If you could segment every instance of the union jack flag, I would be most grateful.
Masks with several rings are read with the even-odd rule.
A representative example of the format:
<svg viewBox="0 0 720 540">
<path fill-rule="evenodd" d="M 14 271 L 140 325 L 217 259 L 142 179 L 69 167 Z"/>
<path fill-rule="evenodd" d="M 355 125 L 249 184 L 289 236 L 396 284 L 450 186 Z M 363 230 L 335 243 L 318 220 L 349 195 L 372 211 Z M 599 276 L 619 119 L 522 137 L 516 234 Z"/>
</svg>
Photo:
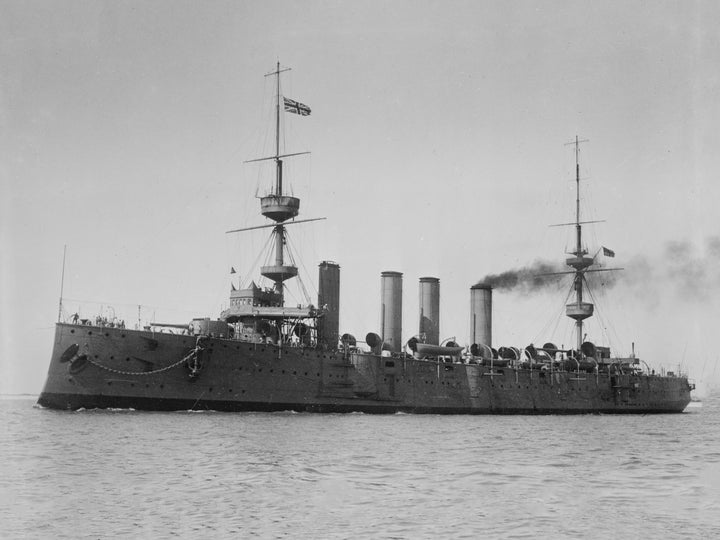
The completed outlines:
<svg viewBox="0 0 720 540">
<path fill-rule="evenodd" d="M 286 112 L 291 112 L 302 116 L 306 116 L 310 115 L 311 111 L 310 107 L 306 105 L 288 98 L 284 98 L 284 107 Z"/>
</svg>

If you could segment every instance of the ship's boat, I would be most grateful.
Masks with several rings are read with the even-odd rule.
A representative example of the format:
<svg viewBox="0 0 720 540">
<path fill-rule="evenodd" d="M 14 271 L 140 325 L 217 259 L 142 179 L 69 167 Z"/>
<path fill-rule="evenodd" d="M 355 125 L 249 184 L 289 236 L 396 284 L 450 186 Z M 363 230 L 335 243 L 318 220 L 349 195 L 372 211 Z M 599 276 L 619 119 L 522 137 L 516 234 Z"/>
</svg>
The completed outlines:
<svg viewBox="0 0 720 540">
<path fill-rule="evenodd" d="M 417 343 L 416 347 L 417 351 L 416 358 L 439 357 L 444 356 L 453 357 L 459 357 L 465 347 L 459 346 L 436 345 L 425 343 Z"/>
<path fill-rule="evenodd" d="M 259 272 L 269 286 L 251 281 L 231 287 L 229 305 L 217 319 L 198 317 L 187 323 L 156 323 L 131 329 L 96 318 L 58 321 L 46 383 L 37 403 L 45 407 L 67 409 L 112 407 L 157 410 L 207 409 L 233 411 L 288 411 L 331 412 L 481 414 L 665 413 L 682 412 L 689 403 L 692 386 L 684 375 L 640 370 L 638 358 L 612 358 L 609 348 L 583 341 L 583 321 L 592 316 L 594 306 L 583 298 L 586 274 L 596 261 L 582 246 L 579 202 L 574 226 L 577 232 L 576 247 L 566 262 L 571 269 L 575 298 L 566 308 L 566 315 L 576 322 L 577 345 L 570 349 L 561 349 L 549 342 L 540 347 L 492 346 L 492 288 L 483 282 L 470 287 L 472 334 L 467 348 L 453 341 L 440 341 L 439 298 L 440 279 L 433 277 L 419 278 L 420 313 L 417 335 L 403 341 L 402 316 L 403 273 L 389 270 L 381 273 L 381 323 L 378 332 L 368 332 L 364 342 L 339 330 L 340 264 L 327 260 L 318 265 L 318 301 L 289 305 L 285 302 L 286 282 L 299 279 L 298 267 L 287 249 L 288 228 L 323 218 L 299 219 L 300 199 L 287 194 L 283 176 L 283 161 L 304 152 L 281 153 L 280 118 L 285 113 L 307 117 L 311 108 L 280 93 L 280 75 L 284 72 L 279 63 L 270 75 L 275 76 L 276 142 L 274 155 L 249 161 L 274 165 L 275 181 L 272 190 L 260 199 L 260 213 L 270 222 L 228 233 L 267 228 L 271 231 L 270 255 Z M 579 164 L 577 168 L 577 188 L 579 200 Z"/>
</svg>

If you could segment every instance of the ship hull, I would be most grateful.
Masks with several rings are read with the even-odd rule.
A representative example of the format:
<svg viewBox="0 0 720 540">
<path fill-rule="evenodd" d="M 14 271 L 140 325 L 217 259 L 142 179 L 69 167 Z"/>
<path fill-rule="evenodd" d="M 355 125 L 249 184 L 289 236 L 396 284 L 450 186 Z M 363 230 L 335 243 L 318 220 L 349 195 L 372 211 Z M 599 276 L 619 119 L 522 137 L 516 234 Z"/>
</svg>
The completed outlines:
<svg viewBox="0 0 720 540">
<path fill-rule="evenodd" d="M 383 356 L 361 353 L 340 353 L 294 347 L 286 347 L 216 338 L 203 338 L 199 351 L 195 336 L 58 323 L 47 381 L 37 403 L 45 407 L 70 410 L 104 408 L 168 411 L 178 410 L 335 412 L 453 414 L 637 414 L 682 412 L 690 401 L 690 386 L 685 378 L 630 374 L 549 372 Z"/>
</svg>

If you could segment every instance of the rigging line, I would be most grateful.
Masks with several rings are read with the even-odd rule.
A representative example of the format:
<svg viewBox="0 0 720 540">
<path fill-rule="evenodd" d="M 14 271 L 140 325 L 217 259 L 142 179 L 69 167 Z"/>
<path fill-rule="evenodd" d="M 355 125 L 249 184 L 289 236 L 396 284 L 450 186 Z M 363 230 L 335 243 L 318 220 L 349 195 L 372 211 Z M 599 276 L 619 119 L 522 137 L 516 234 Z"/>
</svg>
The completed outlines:
<svg viewBox="0 0 720 540">
<path fill-rule="evenodd" d="M 310 277 L 311 275 L 310 273 L 304 264 L 304 262 L 301 258 L 299 261 L 301 267 L 305 273 L 305 275 Z M 294 253 L 295 248 L 294 239 L 292 245 L 291 245 L 289 237 L 287 237 L 287 243 L 289 252 L 291 247 Z M 316 296 L 318 292 L 313 283 L 311 281 L 311 286 Z M 294 255 L 290 255 L 293 257 L 293 262 L 295 265 Z M 309 296 L 306 291 L 306 296 L 308 296 L 308 300 L 310 300 Z"/>
<path fill-rule="evenodd" d="M 128 303 L 101 301 L 76 299 L 75 299 L 66 298 L 65 300 L 72 302 L 80 302 L 81 306 L 88 307 L 98 306 L 102 309 L 99 309 L 97 314 L 101 314 L 108 309 L 115 311 L 115 307 L 122 308 L 133 308 L 135 311 L 139 306 L 143 311 L 152 310 L 153 312 L 161 310 L 171 312 L 189 314 L 196 314 L 197 310 L 193 310 L 183 307 L 162 305 L 156 306 L 146 305 L 135 303 Z M 136 317 L 137 313 L 135 312 L 132 316 Z M 124 314 L 122 311 L 120 314 Z"/>
<path fill-rule="evenodd" d="M 252 274 L 258 267 L 258 263 L 263 254 L 267 252 L 268 248 L 272 238 L 271 234 L 266 240 L 264 246 L 258 251 L 258 255 L 248 271 L 247 275 L 243 279 L 242 277 L 239 285 L 241 289 L 245 288 L 251 278 Z"/>
<path fill-rule="evenodd" d="M 609 319 L 605 319 L 604 314 L 601 309 L 596 309 L 595 313 L 600 324 L 602 336 L 606 339 L 609 346 L 614 347 L 615 343 L 622 347 L 622 341 L 616 331 L 613 324 Z M 586 279 L 586 289 L 593 303 L 598 307 L 597 301 L 597 297 L 592 288 L 588 284 Z M 614 341 L 610 334 L 611 330 L 615 337 Z"/>
<path fill-rule="evenodd" d="M 265 257 L 263 260 L 263 266 L 269 266 L 271 262 L 274 255 L 273 243 L 277 241 L 283 241 L 277 238 L 278 235 L 275 229 L 273 229 L 271 234 L 268 238 L 268 240 L 264 248 L 265 252 L 260 253 L 264 253 Z"/>
<path fill-rule="evenodd" d="M 606 329 L 608 325 L 612 326 L 609 321 L 606 322 L 604 315 L 600 309 L 595 309 L 595 314 L 600 322 L 600 328 L 602 329 L 602 333 L 608 341 L 611 341 Z M 585 275 L 583 275 L 583 280 L 585 283 L 585 289 L 593 302 L 596 308 L 598 307 L 598 297 L 593 290 Z"/>
<path fill-rule="evenodd" d="M 299 303 L 294 291 L 293 292 L 292 288 L 285 285 L 284 284 L 284 288 L 283 291 L 284 295 L 285 305 L 287 305 L 287 303 L 288 299 L 292 300 L 293 305 L 294 304 L 303 303 L 300 301 Z"/>
<path fill-rule="evenodd" d="M 562 312 L 566 303 L 568 298 L 572 291 L 570 288 L 569 291 L 564 301 L 562 302 L 558 311 L 558 316 L 549 318 L 545 324 L 535 336 L 536 340 L 540 338 L 541 335 L 546 335 L 554 320 L 555 322 L 555 329 L 557 326 L 557 320 L 562 316 Z M 561 285 L 564 280 L 561 278 L 558 282 L 556 287 L 558 291 L 563 288 L 565 288 L 564 284 L 561 288 Z"/>
<path fill-rule="evenodd" d="M 104 304 L 112 306 L 132 307 L 136 308 L 140 306 L 144 308 L 158 309 L 158 306 L 140 304 L 136 303 L 127 303 L 115 302 L 100 300 L 69 298 L 65 297 L 64 300 L 75 302 L 79 302 L 91 304 Z"/>
<path fill-rule="evenodd" d="M 299 272 L 296 277 L 300 285 L 301 291 L 304 295 L 307 304 L 312 304 L 311 299 L 306 288 Z M 286 237 L 286 246 L 289 258 L 293 264 L 293 265 L 297 266 L 293 252 L 294 246 L 291 247 L 289 237 Z M 300 260 L 303 270 L 308 273 L 301 260 Z"/>
<path fill-rule="evenodd" d="M 298 281 L 303 294 L 304 295 L 306 304 L 310 305 L 312 302 L 304 283 L 304 282 L 299 274 L 297 277 Z"/>
<path fill-rule="evenodd" d="M 554 336 L 561 319 L 562 319 L 562 312 L 569 296 L 570 296 L 571 290 L 570 290 L 567 295 L 565 299 L 561 303 L 556 316 L 548 320 L 548 321 L 541 331 L 541 333 L 545 335 L 546 339 L 550 339 Z M 535 336 L 537 341 L 541 336 L 539 334 Z M 554 320 L 554 325 L 551 331 L 550 328 L 553 323 Z"/>
<path fill-rule="evenodd" d="M 563 319 L 563 311 L 568 300 L 573 292 L 572 288 L 570 288 L 558 311 L 558 315 L 555 319 L 555 324 L 551 332 L 550 331 L 550 336 L 554 336 L 558 329 L 559 324 Z"/>
<path fill-rule="evenodd" d="M 565 321 L 564 313 L 563 313 L 568 302 L 568 301 L 573 293 L 573 289 L 569 288 L 566 296 L 562 303 L 558 312 L 558 316 L 556 319 L 556 323 L 553 329 L 552 336 L 556 332 L 561 321 Z"/>
<path fill-rule="evenodd" d="M 560 314 L 559 314 L 547 318 L 543 327 L 536 333 L 532 342 L 536 342 L 541 339 L 542 336 L 548 336 L 550 331 L 551 326 L 556 322 Z"/>
<path fill-rule="evenodd" d="M 283 84 L 278 73 L 278 85 L 279 97 L 282 98 L 282 103 L 278 103 L 281 120 L 281 124 L 282 146 L 283 152 L 284 154 L 287 147 L 286 136 L 287 120 L 284 108 L 284 99 Z"/>
<path fill-rule="evenodd" d="M 268 89 L 268 79 L 264 77 L 263 92 L 263 96 L 262 115 L 263 119 L 261 125 L 265 126 L 263 137 L 258 137 L 254 155 L 266 155 L 266 151 L 270 146 L 271 128 L 269 127 L 275 123 L 271 121 L 273 116 L 275 107 L 274 106 L 274 83 L 272 86 L 272 96 L 269 97 L 270 92 Z M 255 196 L 257 199 L 264 178 L 267 174 L 267 168 L 258 167 L 256 171 L 256 185 Z"/>
<path fill-rule="evenodd" d="M 587 280 L 585 280 L 586 287 L 586 291 L 595 306 L 594 314 L 598 321 L 600 325 L 602 336 L 610 342 L 611 341 L 606 329 L 606 324 L 607 324 L 601 311 L 598 307 L 596 295 L 587 283 Z"/>
</svg>

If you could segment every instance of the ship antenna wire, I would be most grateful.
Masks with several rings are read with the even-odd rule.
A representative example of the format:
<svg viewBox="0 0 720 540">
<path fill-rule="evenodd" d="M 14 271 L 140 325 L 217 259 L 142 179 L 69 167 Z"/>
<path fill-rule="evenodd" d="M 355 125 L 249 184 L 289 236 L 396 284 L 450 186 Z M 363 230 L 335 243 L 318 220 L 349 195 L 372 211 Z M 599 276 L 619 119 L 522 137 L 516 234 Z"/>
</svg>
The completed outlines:
<svg viewBox="0 0 720 540">
<path fill-rule="evenodd" d="M 63 251 L 63 258 L 61 278 L 61 284 L 59 301 L 58 322 L 61 322 L 62 312 L 63 296 L 64 284 L 64 280 L 66 257 L 66 252 L 67 246 L 65 243 Z"/>
</svg>

